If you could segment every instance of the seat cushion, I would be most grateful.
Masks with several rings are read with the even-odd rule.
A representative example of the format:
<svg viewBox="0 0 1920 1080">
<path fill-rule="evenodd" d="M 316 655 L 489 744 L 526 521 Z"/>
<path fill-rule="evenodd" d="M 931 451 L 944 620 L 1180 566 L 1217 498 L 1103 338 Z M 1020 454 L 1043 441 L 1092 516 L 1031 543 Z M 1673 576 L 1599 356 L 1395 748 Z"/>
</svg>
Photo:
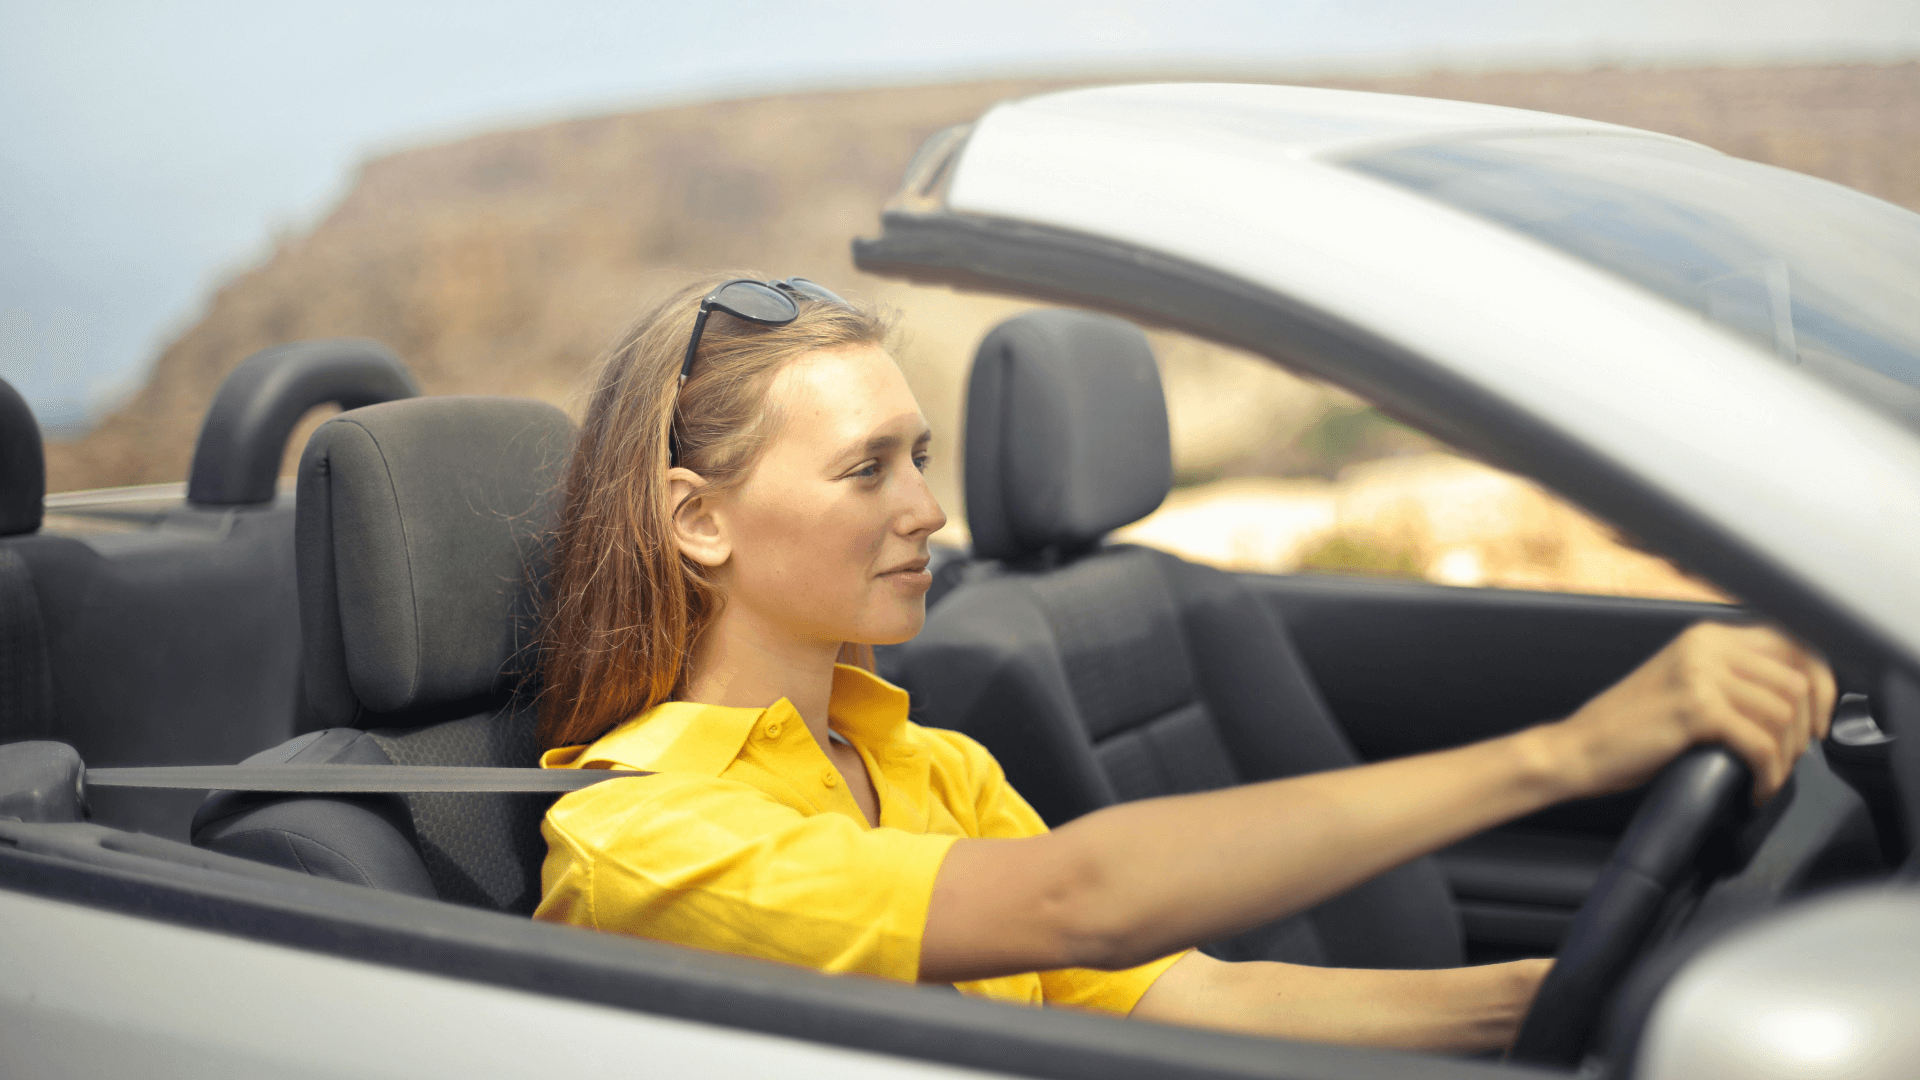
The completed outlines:
<svg viewBox="0 0 1920 1080">
<path fill-rule="evenodd" d="M 540 866 L 546 854 L 539 823 L 557 793 L 448 793 L 406 792 L 373 796 L 301 796 L 222 792 L 210 796 L 193 820 L 193 842 L 199 846 L 320 876 L 380 889 L 436 898 L 497 911 L 529 915 L 540 900 Z M 311 733 L 247 759 L 247 764 L 306 763 L 454 766 L 533 767 L 537 762 L 531 710 L 513 706 L 424 727 L 365 731 L 344 727 Z"/>
<path fill-rule="evenodd" d="M 399 795 L 287 797 L 281 794 L 213 792 L 196 813 L 190 831 L 196 846 L 317 876 L 388 891 L 427 897 L 439 895 L 414 844 L 407 810 Z M 247 758 L 242 764 L 393 764 L 377 742 L 357 729 L 338 728 L 313 732 Z"/>
</svg>

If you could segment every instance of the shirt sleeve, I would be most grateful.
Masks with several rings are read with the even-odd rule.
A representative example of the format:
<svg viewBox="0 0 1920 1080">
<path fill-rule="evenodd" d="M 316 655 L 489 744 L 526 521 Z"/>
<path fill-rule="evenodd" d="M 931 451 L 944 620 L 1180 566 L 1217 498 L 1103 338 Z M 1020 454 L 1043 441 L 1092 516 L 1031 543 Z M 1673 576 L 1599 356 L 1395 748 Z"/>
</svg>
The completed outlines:
<svg viewBox="0 0 1920 1080">
<path fill-rule="evenodd" d="M 1076 1007 L 1127 1015 L 1161 975 L 1188 953 L 1181 951 L 1133 968 L 1111 971 L 1078 968 L 1039 972 L 1044 999 L 1048 1005 Z"/>
<path fill-rule="evenodd" d="M 1044 821 L 1006 779 L 1003 769 L 990 752 L 975 740 L 959 732 L 946 729 L 922 729 L 925 734 L 944 746 L 943 756 L 952 766 L 948 801 L 966 803 L 973 819 L 966 823 L 970 837 L 986 839 L 1015 839 L 1038 835 L 1048 831 Z"/>
<path fill-rule="evenodd" d="M 1112 971 L 1078 968 L 1038 972 L 1046 1004 L 1092 1009 L 1126 1016 L 1155 981 L 1184 955 L 1182 951 L 1127 970 Z M 1049 831 L 1041 818 L 1007 780 L 1000 765 L 983 746 L 959 733 L 943 732 L 965 754 L 974 786 L 976 821 L 982 838 L 1018 838 L 1037 835 Z"/>
<path fill-rule="evenodd" d="M 802 815 L 745 783 L 691 774 L 663 774 L 605 782 L 562 797 L 542 822 L 550 850 L 543 871 L 543 900 L 534 917 L 837 972 L 852 972 L 910 981 L 917 977 L 921 943 L 935 876 L 955 837 L 909 833 L 895 828 L 866 829 L 841 814 Z"/>
</svg>

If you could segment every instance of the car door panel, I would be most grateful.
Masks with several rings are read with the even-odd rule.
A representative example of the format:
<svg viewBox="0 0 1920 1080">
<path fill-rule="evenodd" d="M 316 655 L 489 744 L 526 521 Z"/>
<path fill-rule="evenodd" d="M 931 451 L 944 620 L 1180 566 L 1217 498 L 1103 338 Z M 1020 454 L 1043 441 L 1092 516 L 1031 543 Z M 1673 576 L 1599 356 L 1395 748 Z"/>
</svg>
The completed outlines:
<svg viewBox="0 0 1920 1080">
<path fill-rule="evenodd" d="M 1328 705 L 1364 760 L 1380 760 L 1460 745 L 1565 716 L 1636 666 L 1693 621 L 1738 610 L 1720 604 L 1479 589 L 1330 576 L 1242 574 L 1240 580 L 1265 600 L 1287 628 Z M 1437 856 L 1460 905 L 1470 955 L 1479 958 L 1553 952 L 1637 803 L 1636 792 L 1559 805 L 1454 845 Z"/>
</svg>

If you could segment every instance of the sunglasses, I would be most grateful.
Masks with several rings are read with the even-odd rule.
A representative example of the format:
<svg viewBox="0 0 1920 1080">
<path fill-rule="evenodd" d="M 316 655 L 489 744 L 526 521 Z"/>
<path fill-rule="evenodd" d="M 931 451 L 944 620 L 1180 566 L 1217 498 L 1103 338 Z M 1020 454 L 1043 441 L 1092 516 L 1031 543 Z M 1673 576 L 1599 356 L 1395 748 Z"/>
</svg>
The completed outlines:
<svg viewBox="0 0 1920 1080">
<path fill-rule="evenodd" d="M 776 281 L 736 279 L 722 283 L 705 296 L 701 302 L 679 375 L 679 384 L 684 385 L 691 372 L 702 336 L 710 314 L 717 310 L 737 318 L 768 326 L 784 326 L 799 318 L 799 299 L 847 305 L 847 301 L 823 286 L 804 278 L 794 277 Z M 669 432 L 669 465 L 678 465 L 679 442 L 677 426 Z"/>
<path fill-rule="evenodd" d="M 846 301 L 835 293 L 805 278 L 794 277 L 782 280 L 767 282 L 748 279 L 736 279 L 720 284 L 702 300 L 684 358 L 679 378 L 683 385 L 690 374 L 709 315 L 717 310 L 741 319 L 769 326 L 781 326 L 794 322 L 799 316 L 798 299 L 846 305 Z"/>
</svg>

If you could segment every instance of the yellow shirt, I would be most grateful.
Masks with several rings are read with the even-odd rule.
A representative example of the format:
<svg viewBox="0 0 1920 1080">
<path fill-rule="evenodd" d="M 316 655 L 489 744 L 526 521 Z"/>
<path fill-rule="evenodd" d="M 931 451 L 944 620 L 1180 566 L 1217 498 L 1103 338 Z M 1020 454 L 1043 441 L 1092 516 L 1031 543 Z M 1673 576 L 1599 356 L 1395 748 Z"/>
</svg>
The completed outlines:
<svg viewBox="0 0 1920 1080">
<path fill-rule="evenodd" d="M 542 758 L 544 768 L 638 768 L 658 775 L 608 781 L 568 794 L 555 803 L 542 825 L 550 849 L 543 867 L 543 900 L 533 917 L 801 965 L 832 973 L 851 972 L 914 981 L 934 880 L 949 847 L 960 838 L 1019 838 L 1045 832 L 1043 821 L 1010 786 L 990 753 L 964 734 L 910 723 L 907 693 L 856 667 L 836 668 L 829 709 L 829 723 L 859 751 L 878 794 L 880 825 L 871 828 L 830 762 L 787 699 L 760 710 L 669 701 L 625 723 L 590 745 L 549 750 Z M 1178 954 L 1124 971 L 1065 969 L 959 983 L 961 991 L 1018 1003 L 1072 1005 L 1126 1014 Z"/>
</svg>

